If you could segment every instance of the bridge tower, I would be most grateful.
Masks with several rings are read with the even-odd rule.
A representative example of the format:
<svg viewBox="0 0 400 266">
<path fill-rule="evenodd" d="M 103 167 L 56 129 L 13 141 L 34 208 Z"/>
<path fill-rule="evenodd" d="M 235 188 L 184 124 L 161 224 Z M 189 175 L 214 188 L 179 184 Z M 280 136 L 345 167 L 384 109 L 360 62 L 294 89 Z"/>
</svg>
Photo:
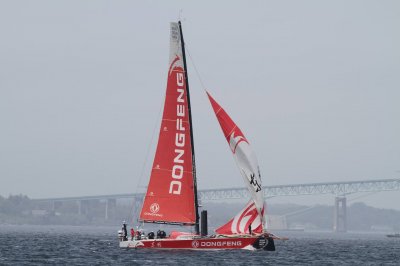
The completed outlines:
<svg viewBox="0 0 400 266">
<path fill-rule="evenodd" d="M 334 214 L 334 224 L 333 228 L 334 232 L 346 232 L 347 230 L 347 212 L 346 207 L 347 209 L 346 202 L 346 197 L 344 196 L 337 196 L 335 197 Z"/>
<path fill-rule="evenodd" d="M 114 218 L 116 210 L 116 205 L 117 207 L 116 200 L 117 199 L 106 199 L 105 202 L 105 220 L 109 220 L 110 218 Z"/>
</svg>

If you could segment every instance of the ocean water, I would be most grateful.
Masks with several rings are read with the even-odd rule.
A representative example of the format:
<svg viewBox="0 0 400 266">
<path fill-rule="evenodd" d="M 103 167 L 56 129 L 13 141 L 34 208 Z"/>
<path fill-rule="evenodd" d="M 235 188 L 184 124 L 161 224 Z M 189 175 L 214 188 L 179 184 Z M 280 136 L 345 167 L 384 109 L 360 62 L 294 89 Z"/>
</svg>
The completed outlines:
<svg viewBox="0 0 400 266">
<path fill-rule="evenodd" d="M 279 235 L 290 237 L 288 241 L 276 241 L 276 252 L 239 250 L 229 251 L 172 251 L 119 249 L 116 234 L 119 227 L 83 227 L 61 226 L 18 226 L 0 225 L 0 265 L 400 265 L 400 239 L 387 238 L 383 233 L 368 234 L 354 233 L 338 234 L 327 232 L 280 232 Z"/>
</svg>

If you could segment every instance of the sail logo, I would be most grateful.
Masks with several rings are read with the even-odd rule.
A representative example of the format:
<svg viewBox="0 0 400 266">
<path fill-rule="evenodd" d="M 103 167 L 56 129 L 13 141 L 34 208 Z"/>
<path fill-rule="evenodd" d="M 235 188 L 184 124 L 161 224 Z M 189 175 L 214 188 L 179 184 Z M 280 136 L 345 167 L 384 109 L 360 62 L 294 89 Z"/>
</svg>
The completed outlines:
<svg viewBox="0 0 400 266">
<path fill-rule="evenodd" d="M 262 190 L 261 184 L 259 184 L 257 178 L 256 180 L 255 175 L 256 174 L 252 173 L 250 175 L 250 184 L 253 185 L 253 189 L 254 188 L 256 193 Z M 259 173 L 259 178 L 261 178 L 261 176 Z"/>
<path fill-rule="evenodd" d="M 192 241 L 192 246 L 193 248 L 204 247 L 238 247 L 242 246 L 242 241 L 224 241 L 226 240 L 220 241 L 201 241 L 194 240 L 196 241 Z"/>
<path fill-rule="evenodd" d="M 182 188 L 182 180 L 184 172 L 184 162 L 185 146 L 186 142 L 185 137 L 186 137 L 185 132 L 184 121 L 186 108 L 185 101 L 185 91 L 184 86 L 185 84 L 184 73 L 177 70 L 176 75 L 177 94 L 176 105 L 176 122 L 175 145 L 175 150 L 174 148 L 175 155 L 172 168 L 171 175 L 172 179 L 170 183 L 169 190 L 169 194 L 180 195 Z"/>
<path fill-rule="evenodd" d="M 196 241 L 192 241 L 192 247 L 194 248 L 198 248 L 200 244 L 199 245 L 199 241 L 195 240 Z"/>
<path fill-rule="evenodd" d="M 152 203 L 149 208 L 150 212 L 144 212 L 144 215 L 148 216 L 159 217 L 163 217 L 163 214 L 157 213 L 160 211 L 160 207 L 158 203 Z"/>
<path fill-rule="evenodd" d="M 179 41 L 179 28 L 175 25 L 171 25 L 170 32 L 171 34 L 170 35 L 172 40 L 177 41 Z"/>
<path fill-rule="evenodd" d="M 244 141 L 244 142 L 248 143 L 248 142 L 243 136 L 239 136 L 241 135 L 235 137 L 235 132 L 232 132 L 231 136 L 230 134 L 229 145 L 231 149 L 233 154 L 234 153 L 235 155 L 236 149 L 239 144 L 240 143 Z"/>
<path fill-rule="evenodd" d="M 151 204 L 150 208 L 150 212 L 154 214 L 158 213 L 160 209 L 160 208 L 159 204 L 155 203 Z"/>
</svg>

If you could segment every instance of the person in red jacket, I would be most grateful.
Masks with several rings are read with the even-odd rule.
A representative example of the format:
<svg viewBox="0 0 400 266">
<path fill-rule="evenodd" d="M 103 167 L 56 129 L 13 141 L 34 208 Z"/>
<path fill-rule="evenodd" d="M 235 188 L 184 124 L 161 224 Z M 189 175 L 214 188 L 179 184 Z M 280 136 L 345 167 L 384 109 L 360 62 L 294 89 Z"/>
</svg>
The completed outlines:
<svg viewBox="0 0 400 266">
<path fill-rule="evenodd" d="M 133 241 L 135 236 L 135 232 L 133 228 L 131 228 L 130 232 L 131 236 L 131 240 Z"/>
</svg>

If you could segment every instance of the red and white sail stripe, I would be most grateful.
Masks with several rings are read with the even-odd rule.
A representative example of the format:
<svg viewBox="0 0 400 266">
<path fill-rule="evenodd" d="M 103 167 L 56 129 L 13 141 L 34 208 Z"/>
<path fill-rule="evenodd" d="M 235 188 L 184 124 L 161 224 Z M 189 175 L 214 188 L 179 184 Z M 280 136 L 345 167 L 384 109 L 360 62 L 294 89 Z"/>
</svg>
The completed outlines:
<svg viewBox="0 0 400 266">
<path fill-rule="evenodd" d="M 257 211 L 253 200 L 251 200 L 239 213 L 226 224 L 220 227 L 215 230 L 218 234 L 229 234 L 227 235 L 236 234 L 245 234 L 254 233 L 259 234 L 263 233 L 263 227 L 262 222 L 260 216 Z M 264 214 L 264 210 L 263 208 L 262 214 Z M 251 227 L 251 232 L 249 231 Z"/>
<path fill-rule="evenodd" d="M 241 174 L 251 195 L 255 210 L 258 215 L 262 225 L 262 228 L 265 228 L 265 221 L 263 213 L 264 211 L 264 198 L 261 180 L 261 176 L 257 159 L 255 154 L 248 141 L 238 126 L 233 121 L 226 112 L 214 99 L 207 91 L 207 94 L 225 137 L 233 154 L 233 156 L 239 168 Z M 246 207 L 243 211 L 246 213 Z"/>
</svg>

